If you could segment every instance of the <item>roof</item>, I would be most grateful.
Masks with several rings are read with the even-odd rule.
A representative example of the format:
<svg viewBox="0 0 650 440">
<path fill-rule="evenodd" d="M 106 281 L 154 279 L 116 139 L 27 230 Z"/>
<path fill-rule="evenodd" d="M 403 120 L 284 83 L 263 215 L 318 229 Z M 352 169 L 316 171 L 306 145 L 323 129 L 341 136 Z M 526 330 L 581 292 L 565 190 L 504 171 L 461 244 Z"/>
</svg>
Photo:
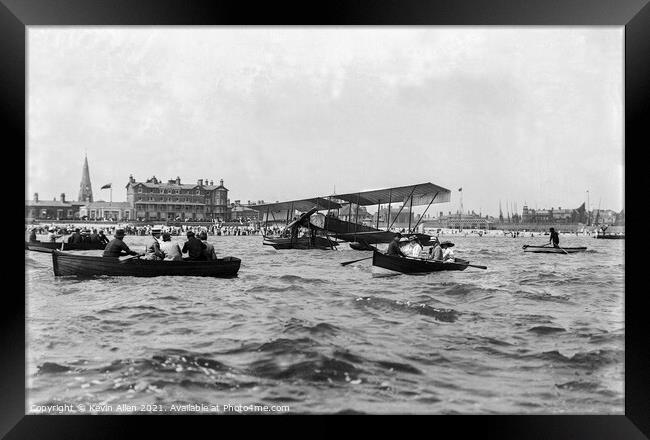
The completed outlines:
<svg viewBox="0 0 650 440">
<path fill-rule="evenodd" d="M 68 201 L 64 202 L 57 200 L 42 200 L 36 201 L 32 200 L 28 200 L 25 202 L 25 206 L 48 207 L 68 207 L 70 208 L 74 206 L 80 206 L 85 204 L 85 202 Z"/>
<path fill-rule="evenodd" d="M 88 209 L 99 208 L 115 208 L 130 209 L 132 205 L 128 202 L 117 202 L 95 201 L 97 202 L 86 203 L 82 206 Z"/>
<path fill-rule="evenodd" d="M 221 189 L 227 190 L 226 186 L 220 185 L 203 185 L 201 186 L 197 184 L 180 184 L 165 182 L 161 182 L 156 184 L 149 182 L 130 182 L 126 185 L 127 189 L 129 185 L 136 186 L 140 185 L 149 188 L 158 188 L 179 189 L 190 190 L 199 188 L 210 191 L 212 190 Z"/>
</svg>

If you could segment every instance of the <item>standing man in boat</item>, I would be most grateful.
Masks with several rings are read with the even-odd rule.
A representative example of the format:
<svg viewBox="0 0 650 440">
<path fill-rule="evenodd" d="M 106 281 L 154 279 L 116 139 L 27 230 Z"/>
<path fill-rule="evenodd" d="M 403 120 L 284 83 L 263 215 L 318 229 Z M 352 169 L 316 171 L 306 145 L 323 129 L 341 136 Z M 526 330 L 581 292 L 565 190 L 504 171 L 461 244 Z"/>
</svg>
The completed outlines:
<svg viewBox="0 0 650 440">
<path fill-rule="evenodd" d="M 103 257 L 118 257 L 126 255 L 140 256 L 144 254 L 131 250 L 122 240 L 125 235 L 124 229 L 116 229 L 114 239 L 107 244 L 103 253 Z"/>
<path fill-rule="evenodd" d="M 559 248 L 559 235 L 552 226 L 549 230 L 550 232 L 549 244 L 550 243 L 552 243 L 554 248 Z"/>
<path fill-rule="evenodd" d="M 405 257 L 407 256 L 401 251 L 400 246 L 401 234 L 397 232 L 394 236 L 393 240 L 389 243 L 388 249 L 386 253 L 387 255 L 391 255 Z"/>
</svg>

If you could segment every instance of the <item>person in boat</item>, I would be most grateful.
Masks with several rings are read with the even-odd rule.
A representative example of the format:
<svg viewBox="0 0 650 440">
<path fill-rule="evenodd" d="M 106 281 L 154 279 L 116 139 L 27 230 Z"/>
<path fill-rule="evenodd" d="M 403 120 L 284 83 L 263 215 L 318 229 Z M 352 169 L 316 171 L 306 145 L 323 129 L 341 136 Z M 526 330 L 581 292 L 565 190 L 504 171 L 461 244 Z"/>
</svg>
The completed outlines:
<svg viewBox="0 0 650 440">
<path fill-rule="evenodd" d="M 410 247 L 409 252 L 407 255 L 416 258 L 420 258 L 420 254 L 423 250 L 423 248 L 419 241 L 418 237 L 415 235 L 411 235 L 409 238 Z"/>
<path fill-rule="evenodd" d="M 97 233 L 97 229 L 93 228 L 91 233 L 89 237 L 90 239 L 90 243 L 95 244 L 99 244 L 100 242 L 99 236 Z"/>
<path fill-rule="evenodd" d="M 144 259 L 149 260 L 164 260 L 165 255 L 160 248 L 160 244 L 159 240 L 162 232 L 160 228 L 152 228 L 151 233 L 151 237 L 148 242 L 145 253 Z"/>
<path fill-rule="evenodd" d="M 444 241 L 440 243 L 440 244 L 443 254 L 443 261 L 455 261 L 455 259 L 453 255 L 453 250 L 450 248 L 454 246 L 454 243 L 453 243 L 449 241 Z"/>
<path fill-rule="evenodd" d="M 115 232 L 114 239 L 109 242 L 106 246 L 103 253 L 103 257 L 118 257 L 127 255 L 140 256 L 144 254 L 131 250 L 122 240 L 125 235 L 124 229 L 117 229 Z"/>
<path fill-rule="evenodd" d="M 202 231 L 199 235 L 199 238 L 206 247 L 203 251 L 204 256 L 208 260 L 216 260 L 217 258 L 216 252 L 213 245 L 212 244 L 208 242 L 208 237 L 206 232 Z"/>
<path fill-rule="evenodd" d="M 68 243 L 74 244 L 78 244 L 82 243 L 82 236 L 80 232 L 80 228 L 76 228 L 74 232 L 68 239 Z"/>
<path fill-rule="evenodd" d="M 559 235 L 552 226 L 549 230 L 550 232 L 549 244 L 550 243 L 552 243 L 554 248 L 559 248 Z"/>
<path fill-rule="evenodd" d="M 429 250 L 429 259 L 435 261 L 440 261 L 440 262 L 444 261 L 443 252 L 442 248 L 439 241 L 437 237 L 433 237 L 431 240 L 432 242 L 432 246 Z"/>
<path fill-rule="evenodd" d="M 163 232 L 162 235 L 162 242 L 160 245 L 160 249 L 164 255 L 164 261 L 182 261 L 182 251 L 178 243 L 171 241 L 171 234 L 168 232 Z"/>
<path fill-rule="evenodd" d="M 56 229 L 53 227 L 49 229 L 48 240 L 51 242 L 55 242 L 56 240 L 57 239 L 61 237 L 61 235 L 57 235 L 56 233 Z"/>
<path fill-rule="evenodd" d="M 29 239 L 30 242 L 34 242 L 37 241 L 36 230 L 35 228 L 31 228 L 30 230 Z"/>
<path fill-rule="evenodd" d="M 395 233 L 395 234 L 392 241 L 390 242 L 387 250 L 386 255 L 389 255 L 405 257 L 407 256 L 400 248 L 400 242 L 402 237 L 400 233 Z"/>
<path fill-rule="evenodd" d="M 182 250 L 183 253 L 188 253 L 187 259 L 197 261 L 205 260 L 205 255 L 204 257 L 203 250 L 207 247 L 202 241 L 195 237 L 194 231 L 188 231 L 186 235 L 188 240 L 184 244 Z"/>
<path fill-rule="evenodd" d="M 98 236 L 100 243 L 104 244 L 108 244 L 109 240 L 104 233 L 104 231 L 99 229 Z"/>
</svg>

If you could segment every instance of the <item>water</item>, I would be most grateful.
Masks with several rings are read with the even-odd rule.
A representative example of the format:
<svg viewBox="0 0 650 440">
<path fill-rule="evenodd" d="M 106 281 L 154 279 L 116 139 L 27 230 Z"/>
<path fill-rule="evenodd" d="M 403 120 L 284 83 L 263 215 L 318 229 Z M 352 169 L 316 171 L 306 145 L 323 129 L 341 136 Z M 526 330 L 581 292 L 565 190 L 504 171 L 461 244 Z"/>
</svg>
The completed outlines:
<svg viewBox="0 0 650 440">
<path fill-rule="evenodd" d="M 70 404 L 73 412 L 121 413 L 125 411 L 177 411 L 170 405 L 197 404 L 222 412 L 225 405 L 280 405 L 293 412 L 328 413 L 332 412 L 474 414 L 511 413 L 624 414 L 624 240 L 598 240 L 586 237 L 561 237 L 562 246 L 588 246 L 588 252 L 569 255 L 523 253 L 521 245 L 542 243 L 549 238 L 467 237 L 451 235 L 456 256 L 489 268 L 421 275 L 394 275 L 372 267 L 369 259 L 343 267 L 338 263 L 371 255 L 341 245 L 338 251 L 275 250 L 262 244 L 260 236 L 210 237 L 220 255 L 240 256 L 242 263 L 238 278 L 163 277 L 155 278 L 105 277 L 88 280 L 53 277 L 51 255 L 26 251 L 27 412 L 39 411 L 31 405 Z M 146 237 L 127 236 L 125 242 L 138 251 L 143 248 Z M 248 407 L 230 407 L 228 411 L 260 410 Z M 53 412 L 70 413 L 68 407 Z"/>
</svg>

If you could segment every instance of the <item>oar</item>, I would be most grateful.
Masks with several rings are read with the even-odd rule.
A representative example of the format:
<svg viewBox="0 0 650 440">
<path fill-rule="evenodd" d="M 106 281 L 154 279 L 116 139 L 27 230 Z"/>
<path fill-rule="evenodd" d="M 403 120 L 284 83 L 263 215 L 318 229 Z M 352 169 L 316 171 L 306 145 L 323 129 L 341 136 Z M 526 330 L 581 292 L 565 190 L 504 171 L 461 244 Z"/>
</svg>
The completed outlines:
<svg viewBox="0 0 650 440">
<path fill-rule="evenodd" d="M 558 249 L 559 248 L 566 254 L 570 254 L 562 248 L 558 245 Z"/>
<path fill-rule="evenodd" d="M 457 264 L 461 264 L 466 266 L 471 267 L 482 269 L 487 269 L 487 266 L 476 265 L 461 263 L 455 263 Z"/>
<path fill-rule="evenodd" d="M 372 257 L 368 257 L 360 259 L 349 261 L 341 263 L 339 263 L 343 266 L 344 266 L 357 262 L 369 259 L 374 257 L 370 256 Z"/>
</svg>

